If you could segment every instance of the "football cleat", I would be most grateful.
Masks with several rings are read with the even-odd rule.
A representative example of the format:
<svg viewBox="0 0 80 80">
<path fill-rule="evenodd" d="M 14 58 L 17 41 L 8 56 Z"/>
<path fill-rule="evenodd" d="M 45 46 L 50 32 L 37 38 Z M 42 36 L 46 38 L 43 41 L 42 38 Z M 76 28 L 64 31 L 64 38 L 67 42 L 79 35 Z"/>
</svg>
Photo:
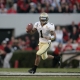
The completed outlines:
<svg viewBox="0 0 80 80">
<path fill-rule="evenodd" d="M 32 74 L 33 74 L 37 71 L 36 70 L 32 68 L 32 70 L 31 68 L 28 72 Z"/>
</svg>

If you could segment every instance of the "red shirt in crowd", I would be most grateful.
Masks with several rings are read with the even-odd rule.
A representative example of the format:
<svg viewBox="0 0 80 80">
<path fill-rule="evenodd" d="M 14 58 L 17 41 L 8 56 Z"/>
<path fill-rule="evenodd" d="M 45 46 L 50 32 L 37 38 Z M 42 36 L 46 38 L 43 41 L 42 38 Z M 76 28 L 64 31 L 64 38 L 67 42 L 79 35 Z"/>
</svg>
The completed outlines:
<svg viewBox="0 0 80 80">
<path fill-rule="evenodd" d="M 0 50 L 4 50 L 4 48 L 1 44 L 0 46 Z"/>
<path fill-rule="evenodd" d="M 24 0 L 18 0 L 17 3 L 18 6 L 22 5 L 24 2 Z"/>
<path fill-rule="evenodd" d="M 54 53 L 54 54 L 59 55 L 60 53 L 60 49 L 57 47 L 56 46 Z"/>
<path fill-rule="evenodd" d="M 19 6 L 21 10 L 25 11 L 29 8 L 29 4 L 27 4 L 23 1 L 25 0 L 18 0 L 17 5 L 18 6 Z"/>
<path fill-rule="evenodd" d="M 6 0 L 0 0 L 0 9 L 2 4 L 5 8 L 6 3 Z"/>
<path fill-rule="evenodd" d="M 70 0 L 70 2 L 74 5 L 76 2 L 76 0 Z"/>
<path fill-rule="evenodd" d="M 31 1 L 37 4 L 37 0 L 33 0 Z"/>
<path fill-rule="evenodd" d="M 80 22 L 78 25 L 78 31 L 80 34 Z"/>
<path fill-rule="evenodd" d="M 80 42 L 80 36 L 77 40 L 77 44 L 78 43 Z"/>
<path fill-rule="evenodd" d="M 66 45 L 63 50 L 64 51 L 72 50 L 73 48 L 71 44 L 66 44 Z"/>
<path fill-rule="evenodd" d="M 77 40 L 78 45 L 80 45 L 80 36 Z M 75 49 L 78 51 L 80 51 L 80 46 L 79 46 Z"/>
<path fill-rule="evenodd" d="M 78 51 L 80 51 L 80 46 L 79 46 L 75 49 Z"/>
<path fill-rule="evenodd" d="M 80 2 L 80 0 L 76 0 L 78 1 L 79 4 Z"/>
<path fill-rule="evenodd" d="M 68 41 L 69 38 L 68 33 L 67 31 L 63 31 L 63 37 L 64 41 Z"/>
<path fill-rule="evenodd" d="M 9 13 L 17 13 L 16 10 L 15 10 L 12 8 L 11 8 L 6 12 Z"/>
</svg>

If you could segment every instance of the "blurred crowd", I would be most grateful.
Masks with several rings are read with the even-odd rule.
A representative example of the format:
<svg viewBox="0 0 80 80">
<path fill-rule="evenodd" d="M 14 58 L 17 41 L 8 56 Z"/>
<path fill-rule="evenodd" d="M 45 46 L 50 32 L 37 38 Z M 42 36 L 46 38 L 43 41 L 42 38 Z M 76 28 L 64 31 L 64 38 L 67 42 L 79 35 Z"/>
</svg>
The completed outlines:
<svg viewBox="0 0 80 80">
<path fill-rule="evenodd" d="M 72 51 L 80 52 L 80 23 L 76 24 L 75 24 L 74 20 L 71 24 L 72 25 L 63 26 L 57 25 L 55 26 L 56 40 L 52 42 L 51 46 L 49 50 L 52 51 L 57 55 L 61 54 L 59 53 L 72 52 L 70 51 L 74 52 Z M 39 36 L 37 31 L 35 34 L 27 34 L 26 32 L 25 36 L 21 35 L 23 36 L 16 37 L 16 38 L 12 36 L 11 39 L 7 38 L 6 38 L 1 42 L 0 47 L 0 58 L 5 58 L 4 59 L 3 67 L 6 68 L 10 68 L 9 62 L 15 50 L 16 51 L 18 50 L 25 51 L 38 50 L 38 40 Z M 1 62 L 2 59 L 0 59 Z"/>
<path fill-rule="evenodd" d="M 56 26 L 56 31 L 55 29 L 56 37 L 56 42 L 58 43 L 55 43 L 59 46 L 60 45 L 61 46 L 61 50 L 62 52 L 69 51 L 80 51 L 80 23 L 76 24 L 75 24 L 74 20 L 71 24 L 71 25 L 60 27 L 61 26 Z M 55 45 L 54 41 L 53 44 L 54 45 Z M 51 51 L 53 47 L 54 46 L 52 46 Z"/>
<path fill-rule="evenodd" d="M 76 24 L 75 24 L 74 20 L 71 24 L 71 25 L 64 26 L 56 25 L 55 27 L 56 31 L 55 29 L 56 36 L 56 38 L 55 42 L 53 41 L 52 43 L 54 47 L 57 43 L 57 45 L 60 44 L 61 45 L 62 43 L 63 48 L 62 46 L 63 50 L 63 51 L 70 50 L 68 51 L 73 50 L 79 50 L 80 52 L 80 23 Z M 37 31 L 35 34 L 27 34 L 24 36 L 20 36 L 16 38 L 12 37 L 10 38 L 12 39 L 6 38 L 4 39 L 6 40 L 3 40 L 0 46 L 0 51 L 2 49 L 3 51 L 3 45 L 2 47 L 4 41 L 8 46 L 9 44 L 9 49 L 10 47 L 12 51 L 19 50 L 30 50 L 28 51 L 33 50 L 38 50 L 38 40 L 39 36 Z M 52 46 L 51 51 L 53 51 L 53 47 Z M 56 41 L 56 44 L 53 43 L 55 43 Z"/>
<path fill-rule="evenodd" d="M 39 13 L 43 12 L 52 13 L 80 13 L 80 0 L 0 0 L 0 14 L 9 14 L 26 13 Z M 80 23 L 76 24 L 75 24 L 74 20 L 71 24 L 72 25 L 63 26 L 57 25 L 55 26 L 56 30 L 55 31 L 56 35 L 56 39 L 54 43 L 53 41 L 49 50 L 51 51 L 54 51 L 54 54 L 58 55 L 63 52 L 70 51 L 68 52 L 73 51 L 80 51 Z M 0 63 L 4 64 L 1 66 L 0 64 L 0 67 L 6 68 L 10 68 L 10 66 L 9 62 L 12 57 L 12 56 L 14 52 L 15 51 L 20 50 L 25 51 L 38 50 L 38 32 L 34 33 L 36 34 L 26 34 L 25 36 L 21 36 L 16 38 L 13 36 L 9 39 L 8 37 L 3 40 L 0 45 Z"/>
<path fill-rule="evenodd" d="M 52 13 L 80 13 L 80 0 L 0 0 L 0 13 L 39 13 L 43 12 Z"/>
<path fill-rule="evenodd" d="M 25 13 L 39 13 L 43 12 L 52 13 L 80 13 L 80 0 L 0 0 L 0 14 L 8 14 Z M 80 22 L 77 24 L 76 25 L 74 21 L 69 25 L 64 26 L 58 25 L 55 26 L 56 40 L 52 42 L 51 46 L 49 50 L 52 51 L 54 51 L 54 54 L 59 55 L 59 54 L 67 51 L 68 52 L 72 51 L 76 51 L 76 52 L 80 51 Z M 21 36 L 16 38 L 13 36 L 9 39 L 8 37 L 3 40 L 0 45 L 0 62 L 3 63 L 3 68 L 10 68 L 10 66 L 9 62 L 14 52 L 15 51 L 20 50 L 25 51 L 38 50 L 38 38 L 39 36 L 37 31 L 35 34 L 26 34 L 25 36 Z"/>
</svg>

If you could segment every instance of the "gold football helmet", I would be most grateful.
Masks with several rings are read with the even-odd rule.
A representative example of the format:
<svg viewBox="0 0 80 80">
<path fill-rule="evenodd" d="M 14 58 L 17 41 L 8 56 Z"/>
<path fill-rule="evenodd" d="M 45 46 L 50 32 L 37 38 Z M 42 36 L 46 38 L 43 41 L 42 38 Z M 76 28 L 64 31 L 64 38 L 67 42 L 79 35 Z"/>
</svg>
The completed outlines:
<svg viewBox="0 0 80 80">
<path fill-rule="evenodd" d="M 48 14 L 44 12 L 45 13 L 41 13 L 39 19 L 41 23 L 42 24 L 46 24 L 48 21 Z"/>
</svg>

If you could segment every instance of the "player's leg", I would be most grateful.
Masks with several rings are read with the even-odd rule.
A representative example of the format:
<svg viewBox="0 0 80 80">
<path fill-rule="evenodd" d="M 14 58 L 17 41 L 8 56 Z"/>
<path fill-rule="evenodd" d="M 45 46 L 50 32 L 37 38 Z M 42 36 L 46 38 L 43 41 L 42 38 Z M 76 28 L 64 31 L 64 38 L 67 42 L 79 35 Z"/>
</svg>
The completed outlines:
<svg viewBox="0 0 80 80">
<path fill-rule="evenodd" d="M 38 66 L 40 62 L 41 57 L 43 58 L 41 59 L 46 59 L 48 56 L 46 52 L 48 49 L 50 45 L 51 44 L 45 43 L 39 43 L 39 49 L 36 54 L 35 64 L 34 64 L 33 68 L 29 70 L 29 73 L 35 73 Z M 44 55 L 43 56 L 43 54 L 44 54 Z"/>
<path fill-rule="evenodd" d="M 53 59 L 55 57 L 51 55 L 48 55 L 49 60 L 50 59 Z"/>
<path fill-rule="evenodd" d="M 52 55 L 48 55 L 47 52 L 50 47 L 51 44 L 49 43 L 50 44 L 46 43 L 40 48 L 42 49 L 38 51 L 37 54 L 40 54 L 43 60 L 48 59 L 46 58 L 53 59 L 55 57 Z"/>
<path fill-rule="evenodd" d="M 27 72 L 34 74 L 35 73 L 38 66 L 40 62 L 40 56 L 38 55 L 36 55 L 35 63 L 34 66 Z"/>
<path fill-rule="evenodd" d="M 27 72 L 32 73 L 34 74 L 36 71 L 38 65 L 39 65 L 41 57 L 41 55 L 38 55 L 36 52 L 36 57 L 35 62 L 33 68 L 32 68 Z M 43 46 L 40 42 L 39 44 L 39 50 L 37 52 L 42 49 L 40 48 Z"/>
<path fill-rule="evenodd" d="M 47 54 L 47 50 L 45 53 L 41 55 L 42 59 L 44 60 L 49 58 L 50 59 L 54 59 L 54 56 L 50 55 Z"/>
<path fill-rule="evenodd" d="M 40 49 L 37 53 L 39 56 L 40 54 L 43 60 L 48 59 L 46 58 L 52 59 L 56 58 L 56 57 L 52 55 L 48 55 L 47 52 L 50 46 L 50 44 L 46 43 L 44 45 L 43 43 Z M 37 62 L 36 60 L 36 64 L 38 64 Z M 37 66 L 38 66 L 39 65 L 37 65 Z"/>
<path fill-rule="evenodd" d="M 41 56 L 36 54 L 35 65 L 38 66 L 40 62 L 41 58 Z"/>
<path fill-rule="evenodd" d="M 48 59 L 46 58 L 58 60 L 60 58 L 58 56 L 54 56 L 54 55 L 47 54 L 47 52 L 50 46 L 50 44 L 46 43 L 42 44 L 40 44 L 41 46 L 37 53 L 37 55 L 41 55 L 41 56 L 43 60 Z M 35 66 L 36 64 L 38 66 L 40 61 L 36 60 L 35 62 Z"/>
</svg>

